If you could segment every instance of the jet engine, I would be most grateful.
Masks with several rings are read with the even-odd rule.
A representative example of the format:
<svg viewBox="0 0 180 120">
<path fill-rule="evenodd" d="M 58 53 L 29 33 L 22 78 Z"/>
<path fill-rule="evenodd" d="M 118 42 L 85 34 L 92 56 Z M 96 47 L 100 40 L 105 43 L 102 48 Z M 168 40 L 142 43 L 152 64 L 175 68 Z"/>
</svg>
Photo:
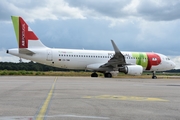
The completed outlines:
<svg viewBox="0 0 180 120">
<path fill-rule="evenodd" d="M 119 72 L 122 72 L 126 74 L 133 75 L 141 75 L 143 71 L 143 67 L 139 65 L 127 65 L 119 68 Z"/>
</svg>

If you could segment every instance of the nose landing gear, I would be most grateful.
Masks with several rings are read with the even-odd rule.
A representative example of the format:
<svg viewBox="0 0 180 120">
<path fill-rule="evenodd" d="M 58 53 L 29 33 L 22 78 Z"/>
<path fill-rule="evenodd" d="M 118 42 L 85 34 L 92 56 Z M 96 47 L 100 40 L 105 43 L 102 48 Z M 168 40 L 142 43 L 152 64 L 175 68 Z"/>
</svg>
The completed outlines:
<svg viewBox="0 0 180 120">
<path fill-rule="evenodd" d="M 157 71 L 152 71 L 152 79 L 157 79 L 156 72 Z"/>
</svg>

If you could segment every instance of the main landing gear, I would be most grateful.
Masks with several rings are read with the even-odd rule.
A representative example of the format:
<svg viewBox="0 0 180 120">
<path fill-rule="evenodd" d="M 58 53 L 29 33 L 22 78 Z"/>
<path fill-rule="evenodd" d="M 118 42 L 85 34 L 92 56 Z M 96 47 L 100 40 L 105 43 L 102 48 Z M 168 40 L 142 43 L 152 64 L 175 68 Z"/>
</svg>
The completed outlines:
<svg viewBox="0 0 180 120">
<path fill-rule="evenodd" d="M 154 71 L 152 71 L 152 79 L 157 79 L 156 72 Z"/>
<path fill-rule="evenodd" d="M 107 78 L 112 78 L 112 74 L 110 73 L 104 73 L 104 77 Z"/>
<path fill-rule="evenodd" d="M 91 74 L 91 77 L 98 77 L 98 74 L 95 72 Z"/>
<path fill-rule="evenodd" d="M 112 78 L 112 74 L 110 73 L 104 73 L 104 77 L 107 78 Z M 98 74 L 95 72 L 94 71 L 91 75 L 91 77 L 98 77 Z"/>
</svg>

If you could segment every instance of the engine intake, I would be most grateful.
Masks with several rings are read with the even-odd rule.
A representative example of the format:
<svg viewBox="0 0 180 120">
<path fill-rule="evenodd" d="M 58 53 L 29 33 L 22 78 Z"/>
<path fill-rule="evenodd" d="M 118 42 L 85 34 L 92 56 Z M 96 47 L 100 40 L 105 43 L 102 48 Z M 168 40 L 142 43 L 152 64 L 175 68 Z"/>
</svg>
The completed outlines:
<svg viewBox="0 0 180 120">
<path fill-rule="evenodd" d="M 121 67 L 119 68 L 119 72 L 122 72 L 126 74 L 133 75 L 141 75 L 143 71 L 143 67 L 139 65 L 125 65 L 127 66 Z"/>
</svg>

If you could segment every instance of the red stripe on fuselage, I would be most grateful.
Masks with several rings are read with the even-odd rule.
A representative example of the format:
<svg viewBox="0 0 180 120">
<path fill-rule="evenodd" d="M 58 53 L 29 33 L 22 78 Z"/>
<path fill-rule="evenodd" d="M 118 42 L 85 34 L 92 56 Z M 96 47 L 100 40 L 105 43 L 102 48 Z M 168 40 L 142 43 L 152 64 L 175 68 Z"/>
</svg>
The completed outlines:
<svg viewBox="0 0 180 120">
<path fill-rule="evenodd" d="M 161 63 L 161 59 L 160 56 L 154 53 L 147 53 L 148 60 L 148 64 L 146 70 L 150 70 L 152 66 L 156 66 L 160 64 Z"/>
</svg>

